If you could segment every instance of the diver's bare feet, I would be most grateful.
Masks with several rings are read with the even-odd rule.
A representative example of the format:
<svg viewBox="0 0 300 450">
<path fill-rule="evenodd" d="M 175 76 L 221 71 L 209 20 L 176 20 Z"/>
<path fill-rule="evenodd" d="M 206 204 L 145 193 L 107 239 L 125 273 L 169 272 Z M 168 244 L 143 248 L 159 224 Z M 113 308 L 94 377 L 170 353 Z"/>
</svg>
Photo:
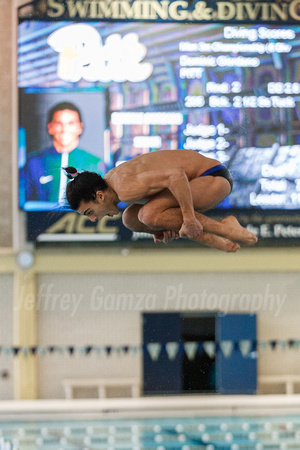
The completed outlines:
<svg viewBox="0 0 300 450">
<path fill-rule="evenodd" d="M 252 233 L 247 230 L 243 227 L 240 224 L 237 219 L 233 216 L 229 216 L 221 221 L 221 223 L 225 225 L 228 229 L 228 233 L 227 234 L 230 239 L 235 242 L 246 245 L 247 246 L 251 246 L 255 245 L 257 241 L 257 237 Z"/>
<path fill-rule="evenodd" d="M 241 246 L 237 243 L 232 242 L 229 240 L 225 238 L 224 239 L 224 251 L 228 252 L 229 253 L 233 252 L 234 254 L 240 247 Z"/>
<path fill-rule="evenodd" d="M 240 245 L 220 236 L 215 235 L 210 233 L 205 232 L 193 240 L 200 242 L 206 245 L 207 246 L 226 252 L 231 253 L 235 253 L 240 247 Z"/>
</svg>

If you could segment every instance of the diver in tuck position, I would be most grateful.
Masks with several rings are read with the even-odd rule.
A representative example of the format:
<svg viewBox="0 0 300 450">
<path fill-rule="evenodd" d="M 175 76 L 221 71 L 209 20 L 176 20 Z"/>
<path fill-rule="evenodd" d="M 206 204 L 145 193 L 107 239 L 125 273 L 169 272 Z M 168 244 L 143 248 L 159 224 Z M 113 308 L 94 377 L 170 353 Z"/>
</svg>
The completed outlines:
<svg viewBox="0 0 300 450">
<path fill-rule="evenodd" d="M 122 218 L 124 225 L 132 231 L 149 233 L 153 235 L 154 241 L 167 243 L 176 238 L 182 237 L 206 244 L 211 247 L 228 252 L 235 252 L 243 244 L 249 246 L 254 245 L 257 241 L 256 236 L 241 226 L 235 217 L 230 216 L 218 222 L 201 214 L 215 207 L 231 193 L 233 182 L 230 172 L 218 161 L 189 150 L 173 150 L 171 151 L 161 151 L 140 155 L 110 170 L 103 178 L 94 172 L 84 172 L 78 173 L 75 167 L 69 167 L 65 168 L 68 178 L 73 180 L 67 184 L 66 197 L 72 209 L 86 216 L 92 221 L 100 220 L 105 216 L 115 216 L 119 211 L 117 204 L 122 201 L 130 205 L 123 212 Z"/>
</svg>

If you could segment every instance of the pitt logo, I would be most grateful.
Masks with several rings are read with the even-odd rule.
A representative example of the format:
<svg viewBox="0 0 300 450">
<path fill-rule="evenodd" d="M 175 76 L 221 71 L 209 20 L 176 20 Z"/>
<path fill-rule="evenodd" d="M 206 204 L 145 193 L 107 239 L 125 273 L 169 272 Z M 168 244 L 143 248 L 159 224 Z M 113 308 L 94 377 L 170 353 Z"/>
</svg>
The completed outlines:
<svg viewBox="0 0 300 450">
<path fill-rule="evenodd" d="M 93 82 L 100 81 L 105 83 L 113 81 L 118 82 L 130 81 L 131 82 L 138 82 L 146 80 L 151 74 L 153 70 L 153 65 L 148 62 L 141 62 L 146 55 L 147 51 L 146 47 L 139 41 L 139 36 L 135 33 L 128 33 L 122 37 L 119 33 L 112 34 L 106 38 L 105 44 L 103 44 L 101 36 L 93 26 L 86 24 L 73 24 L 57 30 L 48 37 L 48 45 L 54 50 L 59 53 L 58 68 L 58 77 L 63 80 L 73 82 L 78 82 L 81 78 L 87 81 Z"/>
</svg>

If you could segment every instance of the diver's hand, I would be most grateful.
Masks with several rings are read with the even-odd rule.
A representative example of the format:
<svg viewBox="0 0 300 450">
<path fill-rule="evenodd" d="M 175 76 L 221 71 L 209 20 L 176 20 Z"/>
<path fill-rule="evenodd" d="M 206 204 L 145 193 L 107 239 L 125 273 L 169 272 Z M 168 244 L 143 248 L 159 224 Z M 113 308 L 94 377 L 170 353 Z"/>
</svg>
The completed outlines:
<svg viewBox="0 0 300 450">
<path fill-rule="evenodd" d="M 179 231 L 179 236 L 191 239 L 195 238 L 203 233 L 203 228 L 199 221 L 195 218 L 192 220 L 185 220 L 182 225 Z"/>
<path fill-rule="evenodd" d="M 174 240 L 174 239 L 178 239 L 180 237 L 178 232 L 176 232 L 173 230 L 165 230 L 154 235 L 153 238 L 155 243 L 157 243 L 162 242 L 166 244 Z"/>
</svg>

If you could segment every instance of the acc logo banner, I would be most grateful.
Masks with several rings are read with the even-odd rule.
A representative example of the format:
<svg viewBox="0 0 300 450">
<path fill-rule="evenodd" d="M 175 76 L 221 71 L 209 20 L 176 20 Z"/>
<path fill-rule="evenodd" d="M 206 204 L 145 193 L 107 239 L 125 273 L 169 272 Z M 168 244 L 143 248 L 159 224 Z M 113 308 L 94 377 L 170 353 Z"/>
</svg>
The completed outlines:
<svg viewBox="0 0 300 450">
<path fill-rule="evenodd" d="M 176 0 L 172 1 L 166 0 L 137 0 L 133 1 L 125 0 L 36 0 L 31 3 L 31 10 L 27 5 L 19 8 L 19 17 L 29 20 L 69 20 L 77 19 L 84 20 L 136 20 L 182 22 L 242 22 L 257 23 L 261 22 L 270 23 L 298 23 L 300 19 L 300 0 L 294 0 L 286 2 L 263 1 L 259 2 L 251 1 L 198 1 L 191 3 L 184 0 Z"/>
<path fill-rule="evenodd" d="M 131 240 L 132 236 L 132 232 L 128 230 L 123 226 L 121 218 L 121 213 L 114 218 L 106 217 L 99 221 L 95 222 L 91 222 L 87 217 L 79 215 L 75 212 L 60 213 L 44 212 L 27 212 L 27 237 L 28 241 L 47 242 L 72 241 L 96 241 L 111 242 L 123 240 Z"/>
</svg>

